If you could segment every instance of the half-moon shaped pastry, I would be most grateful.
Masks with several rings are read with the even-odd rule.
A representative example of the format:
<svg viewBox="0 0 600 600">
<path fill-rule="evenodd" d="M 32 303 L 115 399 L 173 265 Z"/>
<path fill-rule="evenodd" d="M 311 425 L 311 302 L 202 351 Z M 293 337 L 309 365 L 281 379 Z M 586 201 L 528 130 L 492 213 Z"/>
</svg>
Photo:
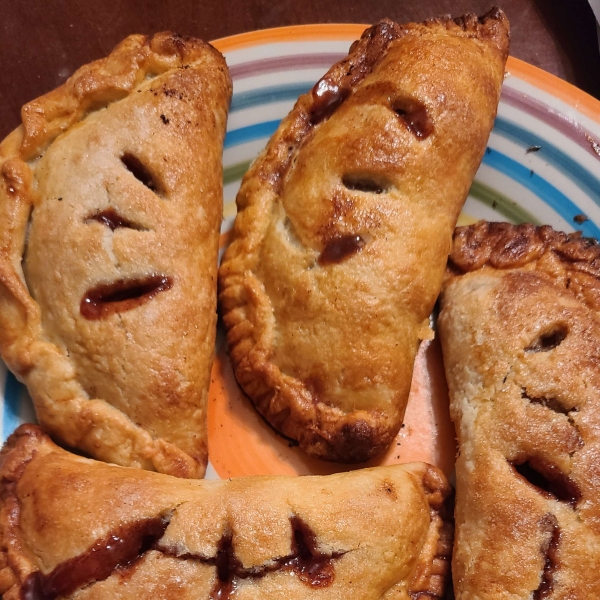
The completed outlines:
<svg viewBox="0 0 600 600">
<path fill-rule="evenodd" d="M 152 37 L 130 36 L 106 58 L 82 67 L 62 86 L 22 108 L 22 125 L 0 144 L 0 350 L 5 363 L 29 389 L 40 424 L 60 441 L 103 460 L 188 477 L 202 477 L 207 461 L 206 406 L 216 327 L 216 268 L 222 205 L 221 157 L 231 85 L 224 59 L 213 47 L 195 39 L 162 32 Z"/>
<path fill-rule="evenodd" d="M 367 30 L 344 60 L 334 66 L 295 106 L 246 175 L 237 198 L 238 210 L 232 240 L 220 267 L 220 299 L 230 353 L 237 380 L 267 421 L 315 457 L 344 462 L 361 462 L 383 451 L 394 440 L 402 422 L 410 387 L 413 365 L 420 339 L 430 336 L 429 316 L 439 292 L 455 223 L 483 154 L 496 112 L 508 48 L 508 23 L 502 11 L 494 10 L 481 18 L 439 19 L 420 24 L 397 25 L 387 19 Z"/>
<path fill-rule="evenodd" d="M 0 549 L 0 592 L 4 600 L 105 599 L 251 600 L 340 599 L 366 600 L 424 598 L 432 600 L 443 598 L 452 542 L 450 488 L 440 471 L 423 463 L 376 468 L 329 476 L 297 477 L 252 477 L 214 481 L 193 481 L 81 459 L 57 447 L 35 426 L 21 426 L 8 442 L 0 458 Z"/>
<path fill-rule="evenodd" d="M 600 276 L 600 246 L 597 241 L 554 231 L 550 228 L 482 222 L 470 227 L 457 229 L 438 322 L 451 401 L 451 414 L 458 435 L 459 453 L 456 465 L 456 536 L 453 561 L 453 580 L 457 600 L 600 598 Z"/>
</svg>

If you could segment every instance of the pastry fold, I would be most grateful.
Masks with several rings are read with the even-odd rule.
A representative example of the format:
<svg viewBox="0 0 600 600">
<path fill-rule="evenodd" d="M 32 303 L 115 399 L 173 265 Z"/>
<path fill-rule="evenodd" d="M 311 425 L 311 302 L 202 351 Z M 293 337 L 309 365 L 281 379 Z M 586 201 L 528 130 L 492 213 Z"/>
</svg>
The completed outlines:
<svg viewBox="0 0 600 600">
<path fill-rule="evenodd" d="M 216 270 L 222 206 L 222 148 L 232 84 L 223 58 L 215 49 L 199 40 L 165 32 L 149 37 L 135 35 L 124 40 L 108 57 L 82 67 L 64 85 L 23 107 L 22 124 L 0 144 L 0 349 L 4 362 L 29 389 L 40 424 L 56 438 L 99 459 L 186 477 L 202 477 L 207 461 L 206 405 L 216 328 Z"/>
<path fill-rule="evenodd" d="M 457 600 L 600 598 L 600 369 L 600 246 L 597 241 L 543 227 L 483 222 L 457 230 L 442 295 L 438 323 L 451 402 L 450 409 L 458 437 L 459 453 L 456 465 L 456 534 L 453 561 L 453 581 Z"/>
<path fill-rule="evenodd" d="M 496 112 L 508 49 L 508 23 L 502 11 L 494 10 L 481 18 L 437 19 L 421 24 L 401 25 L 385 20 L 367 30 L 343 61 L 333 66 L 308 94 L 302 96 L 245 176 L 237 198 L 238 212 L 230 245 L 220 266 L 220 299 L 230 355 L 238 382 L 271 424 L 313 456 L 341 462 L 359 462 L 381 453 L 395 437 L 403 420 L 419 340 L 431 335 L 428 318 L 439 292 L 455 223 L 483 154 Z"/>
<path fill-rule="evenodd" d="M 195 599 L 322 599 L 352 598 L 356 600 L 443 598 L 452 543 L 451 490 L 440 471 L 423 463 L 390 466 L 320 477 L 253 477 L 212 481 L 193 481 L 101 463 L 75 456 L 55 446 L 37 427 L 24 425 L 10 438 L 0 457 L 0 531 L 1 535 L 0 588 L 4 600 L 93 599 L 149 599 L 162 598 Z"/>
</svg>

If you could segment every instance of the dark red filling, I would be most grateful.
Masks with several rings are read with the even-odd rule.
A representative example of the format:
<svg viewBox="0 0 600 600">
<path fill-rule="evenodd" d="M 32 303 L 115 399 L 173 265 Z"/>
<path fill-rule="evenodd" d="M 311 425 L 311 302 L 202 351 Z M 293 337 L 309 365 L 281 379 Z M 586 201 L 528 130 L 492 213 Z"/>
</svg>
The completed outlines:
<svg viewBox="0 0 600 600">
<path fill-rule="evenodd" d="M 154 274 L 141 279 L 125 280 L 118 280 L 109 284 L 101 284 L 86 292 L 80 303 L 80 312 L 83 317 L 90 320 L 96 320 L 104 318 L 116 313 L 121 313 L 136 308 L 149 300 L 160 292 L 170 289 L 173 284 L 173 278 L 159 274 Z"/>
<path fill-rule="evenodd" d="M 38 571 L 29 575 L 22 585 L 21 594 L 22 600 L 53 600 L 58 597 L 68 595 L 90 582 L 105 580 L 115 569 L 129 565 L 138 559 L 162 537 L 168 524 L 168 519 L 157 517 L 142 520 L 131 524 L 124 525 L 117 530 L 95 544 L 83 554 L 59 564 L 54 570 L 45 575 Z"/>
<path fill-rule="evenodd" d="M 365 241 L 360 235 L 350 234 L 336 237 L 328 241 L 325 246 L 318 259 L 318 264 L 322 266 L 339 263 L 360 251 L 365 246 Z"/>
</svg>

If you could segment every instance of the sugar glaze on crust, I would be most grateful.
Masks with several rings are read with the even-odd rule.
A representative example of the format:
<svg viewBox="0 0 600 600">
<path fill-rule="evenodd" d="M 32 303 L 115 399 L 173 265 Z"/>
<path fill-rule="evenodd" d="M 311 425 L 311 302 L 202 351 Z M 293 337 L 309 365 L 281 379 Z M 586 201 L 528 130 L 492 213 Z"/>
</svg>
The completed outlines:
<svg viewBox="0 0 600 600">
<path fill-rule="evenodd" d="M 352 598 L 358 600 L 421 599 L 434 600 L 444 598 L 452 542 L 451 489 L 440 471 L 423 463 L 376 468 L 328 476 L 300 477 L 252 477 L 213 481 L 193 481 L 81 459 L 57 447 L 35 426 L 22 426 L 10 438 L 0 456 L 0 593 L 5 600 L 102 599 L 114 598 L 144 600 L 157 598 L 242 600 L 260 599 Z"/>
<path fill-rule="evenodd" d="M 299 442 L 301 447 L 315 457 L 344 462 L 359 462 L 381 453 L 396 436 L 403 418 L 419 339 L 432 335 L 427 321 L 439 291 L 455 222 L 483 153 L 496 111 L 508 48 L 508 22 L 497 8 L 481 18 L 471 15 L 458 19 L 435 19 L 422 24 L 399 25 L 387 19 L 370 28 L 351 48 L 348 57 L 332 67 L 311 92 L 301 97 L 244 178 L 237 200 L 238 210 L 231 243 L 220 266 L 220 301 L 235 377 L 259 410 L 275 428 Z"/>
<path fill-rule="evenodd" d="M 438 322 L 451 401 L 451 415 L 457 430 L 459 453 L 456 465 L 456 535 L 453 559 L 453 580 L 457 600 L 531 598 L 538 600 L 600 597 L 600 468 L 600 245 L 596 240 L 555 231 L 551 227 L 482 222 L 457 229 L 441 300 L 441 310 Z"/>
<path fill-rule="evenodd" d="M 65 84 L 22 108 L 22 125 L 0 144 L 0 351 L 9 368 L 28 386 L 40 424 L 56 438 L 99 459 L 186 477 L 202 477 L 207 462 L 206 405 L 216 326 L 216 268 L 222 204 L 221 157 L 231 83 L 223 57 L 215 49 L 200 40 L 163 32 L 150 37 L 135 35 L 126 39 L 107 57 L 80 68 Z"/>
</svg>

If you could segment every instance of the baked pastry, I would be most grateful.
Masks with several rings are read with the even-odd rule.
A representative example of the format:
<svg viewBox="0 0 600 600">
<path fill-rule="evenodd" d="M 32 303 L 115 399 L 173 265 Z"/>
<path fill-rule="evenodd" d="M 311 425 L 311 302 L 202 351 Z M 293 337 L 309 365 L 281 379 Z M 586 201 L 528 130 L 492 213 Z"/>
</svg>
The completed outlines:
<svg viewBox="0 0 600 600">
<path fill-rule="evenodd" d="M 450 488 L 440 471 L 423 463 L 376 468 L 328 476 L 298 477 L 252 477 L 213 481 L 191 481 L 92 461 L 72 455 L 54 445 L 36 426 L 24 425 L 10 438 L 0 457 L 0 503 L 1 552 L 0 589 L 4 600 L 66 598 L 79 600 L 113 598 L 138 600 L 160 598 L 195 599 L 323 599 L 352 598 L 358 600 L 423 598 L 431 600 L 443 597 L 453 533 L 452 522 L 447 519 Z"/>
<path fill-rule="evenodd" d="M 497 8 L 479 19 L 471 14 L 459 19 L 435 19 L 422 24 L 399 25 L 386 19 L 367 30 L 352 47 L 347 58 L 332 67 L 308 94 L 302 96 L 244 177 L 237 199 L 238 210 L 231 243 L 220 266 L 220 301 L 231 359 L 238 382 L 270 424 L 315 457 L 342 462 L 361 462 L 382 452 L 396 436 L 404 416 L 418 340 L 431 336 L 428 318 L 438 295 L 455 223 L 483 154 L 496 112 L 508 48 L 508 21 Z"/>
<path fill-rule="evenodd" d="M 56 438 L 99 459 L 187 477 L 202 477 L 207 461 L 206 404 L 216 327 L 216 268 L 222 205 L 221 157 L 231 85 L 224 59 L 216 50 L 199 40 L 162 32 L 150 38 L 138 35 L 127 38 L 106 58 L 82 67 L 62 86 L 22 108 L 22 125 L 0 144 L 0 350 L 5 363 L 29 389 L 40 424 Z"/>
<path fill-rule="evenodd" d="M 471 227 L 457 229 L 442 298 L 438 323 L 451 401 L 451 415 L 457 430 L 459 453 L 456 465 L 456 536 L 453 561 L 453 579 L 457 600 L 600 598 L 600 386 L 600 245 L 594 240 L 557 232 L 550 228 L 481 222 Z"/>
</svg>

